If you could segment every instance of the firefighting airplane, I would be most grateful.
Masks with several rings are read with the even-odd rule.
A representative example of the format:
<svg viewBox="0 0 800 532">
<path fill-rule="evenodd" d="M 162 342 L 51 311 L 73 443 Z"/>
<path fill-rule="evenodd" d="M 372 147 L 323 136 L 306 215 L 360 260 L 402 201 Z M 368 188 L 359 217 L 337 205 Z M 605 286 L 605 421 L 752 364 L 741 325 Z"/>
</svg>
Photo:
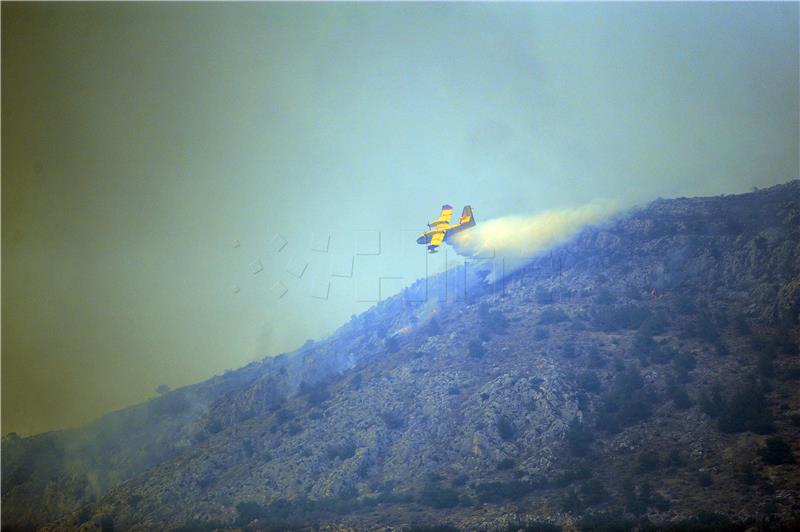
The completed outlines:
<svg viewBox="0 0 800 532">
<path fill-rule="evenodd" d="M 446 203 L 442 208 L 440 215 L 437 219 L 428 223 L 429 230 L 421 234 L 417 239 L 417 243 L 427 245 L 428 253 L 436 253 L 439 246 L 445 241 L 449 242 L 450 237 L 457 233 L 476 225 L 473 214 L 472 208 L 468 205 L 464 207 L 458 224 L 450 225 L 450 221 L 452 217 L 453 207 Z"/>
</svg>

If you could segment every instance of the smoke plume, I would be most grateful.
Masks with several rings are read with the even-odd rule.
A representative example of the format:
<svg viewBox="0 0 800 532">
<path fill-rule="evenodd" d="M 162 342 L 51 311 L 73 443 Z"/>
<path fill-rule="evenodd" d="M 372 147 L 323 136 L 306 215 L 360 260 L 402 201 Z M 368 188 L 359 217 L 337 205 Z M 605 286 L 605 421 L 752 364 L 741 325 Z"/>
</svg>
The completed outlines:
<svg viewBox="0 0 800 532">
<path fill-rule="evenodd" d="M 599 224 L 620 210 L 619 206 L 610 202 L 596 201 L 578 208 L 545 211 L 531 216 L 509 216 L 485 220 L 478 219 L 475 227 L 457 234 L 449 242 L 459 255 L 474 258 L 504 258 L 507 267 L 515 263 L 523 264 L 555 246 L 566 242 L 586 226 Z"/>
</svg>

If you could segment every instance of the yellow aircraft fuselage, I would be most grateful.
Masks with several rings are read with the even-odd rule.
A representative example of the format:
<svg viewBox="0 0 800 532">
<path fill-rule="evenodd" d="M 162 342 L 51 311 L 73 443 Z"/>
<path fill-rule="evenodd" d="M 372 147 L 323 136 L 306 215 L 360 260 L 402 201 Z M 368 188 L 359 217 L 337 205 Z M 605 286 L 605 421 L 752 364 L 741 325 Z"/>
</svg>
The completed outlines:
<svg viewBox="0 0 800 532">
<path fill-rule="evenodd" d="M 417 242 L 419 244 L 427 245 L 429 253 L 436 253 L 439 246 L 443 242 L 447 241 L 452 235 L 476 225 L 475 222 L 472 208 L 468 205 L 464 207 L 458 224 L 450 224 L 453 210 L 452 206 L 445 204 L 442 208 L 440 215 L 437 219 L 428 223 L 429 230 L 423 233 L 418 237 Z"/>
</svg>

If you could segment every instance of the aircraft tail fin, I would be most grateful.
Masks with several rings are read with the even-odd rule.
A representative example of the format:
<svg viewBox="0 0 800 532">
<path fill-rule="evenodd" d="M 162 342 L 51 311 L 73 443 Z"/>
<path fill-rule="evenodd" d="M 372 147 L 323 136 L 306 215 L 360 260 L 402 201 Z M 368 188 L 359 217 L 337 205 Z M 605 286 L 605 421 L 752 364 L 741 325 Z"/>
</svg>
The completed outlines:
<svg viewBox="0 0 800 532">
<path fill-rule="evenodd" d="M 445 237 L 446 241 L 450 242 L 450 238 L 462 231 L 472 227 L 476 225 L 473 212 L 471 206 L 466 205 L 463 210 L 459 222 L 459 224 L 448 230 Z"/>
<path fill-rule="evenodd" d="M 466 205 L 463 209 L 460 219 L 459 225 L 465 227 L 463 228 L 470 227 L 476 225 L 472 209 L 470 205 Z"/>
</svg>

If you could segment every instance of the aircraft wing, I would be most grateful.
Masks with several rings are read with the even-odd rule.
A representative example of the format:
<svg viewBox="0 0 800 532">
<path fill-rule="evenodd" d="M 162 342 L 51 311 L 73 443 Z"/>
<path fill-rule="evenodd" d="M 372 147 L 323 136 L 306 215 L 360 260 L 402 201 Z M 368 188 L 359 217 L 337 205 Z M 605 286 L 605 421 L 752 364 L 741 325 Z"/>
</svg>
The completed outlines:
<svg viewBox="0 0 800 532">
<path fill-rule="evenodd" d="M 452 217 L 453 209 L 449 204 L 444 204 L 442 208 L 439 218 L 430 222 L 428 225 L 431 227 L 444 224 L 449 224 Z"/>
</svg>

